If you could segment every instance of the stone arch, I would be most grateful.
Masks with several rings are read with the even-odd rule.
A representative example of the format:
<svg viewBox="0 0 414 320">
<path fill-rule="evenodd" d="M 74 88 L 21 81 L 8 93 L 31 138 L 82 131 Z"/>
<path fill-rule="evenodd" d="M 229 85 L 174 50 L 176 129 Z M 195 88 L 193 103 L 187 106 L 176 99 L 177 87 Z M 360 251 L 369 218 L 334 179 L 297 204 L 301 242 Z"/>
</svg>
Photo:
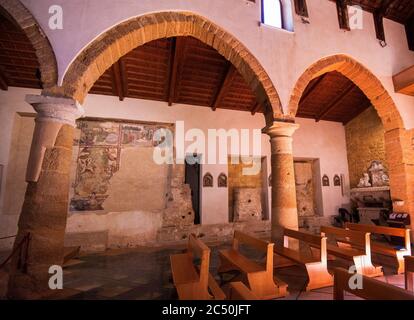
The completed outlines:
<svg viewBox="0 0 414 320">
<path fill-rule="evenodd" d="M 135 48 L 156 39 L 180 36 L 191 36 L 214 48 L 225 58 L 233 64 L 256 94 L 259 102 L 263 103 L 267 123 L 272 123 L 274 118 L 284 118 L 278 94 L 268 75 L 257 59 L 253 55 L 239 40 L 212 22 L 194 13 L 188 12 L 169 12 L 152 13 L 132 18 L 113 27 L 99 36 L 82 51 L 70 65 L 63 79 L 62 88 L 57 88 L 58 92 L 53 92 L 73 98 L 82 103 L 90 89 L 98 78 L 117 60 Z"/>
<path fill-rule="evenodd" d="M 298 110 L 300 100 L 303 93 L 311 80 L 331 71 L 337 71 L 355 83 L 361 89 L 371 102 L 381 119 L 386 131 L 398 128 L 404 128 L 403 121 L 396 106 L 391 97 L 383 86 L 378 78 L 364 66 L 348 55 L 342 54 L 337 54 L 320 59 L 305 70 L 296 83 L 288 105 L 288 116 L 294 118 Z"/>
<path fill-rule="evenodd" d="M 348 55 L 342 54 L 335 54 L 321 59 L 307 68 L 297 81 L 290 98 L 287 117 L 294 118 L 298 110 L 300 100 L 304 91 L 312 79 L 316 78 L 328 72 L 337 71 L 355 83 L 364 93 L 368 97 L 379 116 L 384 127 L 385 149 L 390 179 L 391 195 L 394 200 L 403 200 L 405 204 L 393 210 L 408 212 L 414 215 L 414 194 L 413 190 L 414 168 L 414 150 L 413 146 L 414 136 L 414 130 L 405 130 L 403 120 L 392 98 L 376 76 L 363 65 Z"/>
<path fill-rule="evenodd" d="M 35 50 L 38 61 L 40 65 L 41 80 L 44 89 L 50 88 L 56 85 L 58 76 L 57 64 L 54 52 L 48 39 L 38 23 L 28 9 L 18 0 L 0 0 L 0 10 L 13 20 L 24 32 Z"/>
</svg>

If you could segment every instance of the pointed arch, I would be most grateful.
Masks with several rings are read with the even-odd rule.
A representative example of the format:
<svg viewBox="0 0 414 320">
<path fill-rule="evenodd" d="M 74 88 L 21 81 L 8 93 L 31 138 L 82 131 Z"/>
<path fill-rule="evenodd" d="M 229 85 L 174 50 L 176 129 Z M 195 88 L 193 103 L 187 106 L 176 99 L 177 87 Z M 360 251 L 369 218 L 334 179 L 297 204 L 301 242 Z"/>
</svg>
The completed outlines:
<svg viewBox="0 0 414 320">
<path fill-rule="evenodd" d="M 405 130 L 403 120 L 392 98 L 376 76 L 363 65 L 348 55 L 342 54 L 337 54 L 320 59 L 305 70 L 296 83 L 291 95 L 288 107 L 288 117 L 294 118 L 298 110 L 300 100 L 306 88 L 311 80 L 331 71 L 337 71 L 352 81 L 361 89 L 371 102 L 378 114 L 384 127 L 384 132 L 386 156 L 390 178 L 391 197 L 395 200 L 403 200 L 404 205 L 393 209 L 402 212 L 409 212 L 414 215 L 414 150 L 413 146 L 414 136 L 414 130 Z"/>
<path fill-rule="evenodd" d="M 381 119 L 386 131 L 398 128 L 404 128 L 403 121 L 397 108 L 391 97 L 376 76 L 363 65 L 348 55 L 342 54 L 337 54 L 320 59 L 305 70 L 296 83 L 288 105 L 288 117 L 295 117 L 298 110 L 300 100 L 304 92 L 310 81 L 326 73 L 333 71 L 339 72 L 353 82 L 361 89 L 371 102 Z"/>
<path fill-rule="evenodd" d="M 50 88 L 56 85 L 58 76 L 57 64 L 55 55 L 50 42 L 32 14 L 19 0 L 0 0 L 0 10 L 21 28 L 29 40 L 35 50 L 40 67 L 41 79 L 44 90 Z"/>
<path fill-rule="evenodd" d="M 99 36 L 82 51 L 70 65 L 64 77 L 60 94 L 70 97 L 82 102 L 95 82 L 113 63 L 136 47 L 157 39 L 181 36 L 191 36 L 214 48 L 225 58 L 232 63 L 255 93 L 259 102 L 263 105 L 267 123 L 272 123 L 274 118 L 284 118 L 278 94 L 268 75 L 257 59 L 253 55 L 240 41 L 214 23 L 199 15 L 189 12 L 169 12 L 152 13 L 132 18 L 113 27 Z"/>
</svg>

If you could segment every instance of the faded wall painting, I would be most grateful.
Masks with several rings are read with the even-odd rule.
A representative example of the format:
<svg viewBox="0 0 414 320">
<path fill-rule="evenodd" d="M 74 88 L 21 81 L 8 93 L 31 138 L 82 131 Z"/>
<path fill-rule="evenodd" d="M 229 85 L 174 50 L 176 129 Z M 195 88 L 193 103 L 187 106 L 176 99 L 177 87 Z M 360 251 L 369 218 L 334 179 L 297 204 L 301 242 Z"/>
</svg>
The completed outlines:
<svg viewBox="0 0 414 320">
<path fill-rule="evenodd" d="M 110 186 L 114 174 L 120 170 L 122 149 L 155 147 L 159 143 L 153 140 L 154 132 L 161 128 L 173 129 L 171 124 L 126 123 L 117 121 L 87 120 L 81 120 L 77 122 L 79 131 L 78 137 L 74 142 L 75 148 L 78 147 L 76 163 L 75 176 L 73 184 L 73 194 L 70 203 L 70 211 L 89 211 L 104 210 L 104 203 L 110 195 L 108 190 Z M 137 163 L 132 165 L 131 161 L 125 162 L 127 165 L 139 168 L 139 159 L 137 159 Z M 126 193 L 129 186 L 125 186 Z"/>
</svg>

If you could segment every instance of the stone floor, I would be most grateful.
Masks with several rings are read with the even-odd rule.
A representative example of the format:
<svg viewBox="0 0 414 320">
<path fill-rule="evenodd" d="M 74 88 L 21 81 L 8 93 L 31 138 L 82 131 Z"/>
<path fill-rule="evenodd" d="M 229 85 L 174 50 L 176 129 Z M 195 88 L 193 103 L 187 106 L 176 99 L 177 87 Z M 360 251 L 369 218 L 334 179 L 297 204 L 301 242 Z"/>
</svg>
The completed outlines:
<svg viewBox="0 0 414 320">
<path fill-rule="evenodd" d="M 111 250 L 101 253 L 85 255 L 71 261 L 64 269 L 64 290 L 60 291 L 53 299 L 74 299 L 89 300 L 114 299 L 141 300 L 156 299 L 161 300 L 177 298 L 174 287 L 171 281 L 171 274 L 169 260 L 169 254 L 182 252 L 183 248 L 174 248 L 154 249 L 144 248 Z M 289 296 L 283 299 L 294 300 L 332 300 L 332 287 L 324 288 L 307 292 L 303 291 L 306 281 L 306 273 L 297 266 L 275 269 L 276 275 L 288 284 Z M 382 263 L 384 267 L 385 277 L 376 278 L 400 287 L 404 287 L 403 275 L 395 275 L 394 270 Z M 230 243 L 223 245 L 210 245 L 212 252 L 210 271 L 215 276 L 219 262 L 217 250 L 228 247 Z M 330 262 L 330 266 L 347 266 L 345 261 L 336 260 Z M 345 299 L 358 299 L 357 297 L 347 294 Z M 249 257 L 255 254 L 249 251 Z M 257 260 L 262 257 L 256 256 Z"/>
</svg>

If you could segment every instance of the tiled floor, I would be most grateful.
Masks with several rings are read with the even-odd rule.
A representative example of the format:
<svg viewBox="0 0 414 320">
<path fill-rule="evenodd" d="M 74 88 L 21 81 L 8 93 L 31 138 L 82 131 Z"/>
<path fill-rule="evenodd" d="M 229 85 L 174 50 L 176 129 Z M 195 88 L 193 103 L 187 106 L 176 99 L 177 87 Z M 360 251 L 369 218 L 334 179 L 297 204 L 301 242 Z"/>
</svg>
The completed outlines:
<svg viewBox="0 0 414 320">
<path fill-rule="evenodd" d="M 97 254 L 83 255 L 79 259 L 71 261 L 70 265 L 64 268 L 64 288 L 53 298 L 58 299 L 126 299 L 130 300 L 165 299 L 173 299 L 177 298 L 171 278 L 169 255 L 175 253 L 181 252 L 184 248 L 171 248 L 155 249 L 142 248 L 138 249 L 127 249 L 111 250 Z M 332 300 L 332 287 L 318 289 L 310 292 L 302 291 L 306 283 L 306 274 L 301 268 L 294 266 L 279 269 L 275 269 L 276 276 L 288 284 L 289 295 L 282 299 L 293 300 Z M 384 265 L 385 276 L 377 279 L 400 287 L 404 287 L 404 275 L 395 275 L 392 269 Z M 214 246 L 210 245 L 212 252 L 210 270 L 212 274 L 216 276 L 219 263 L 218 250 L 230 246 L 226 245 Z M 345 262 L 337 260 L 329 262 L 330 266 L 348 266 Z M 347 294 L 346 299 L 358 299 L 357 297 Z M 250 258 L 254 253 L 248 252 Z M 261 259 L 260 255 L 254 258 Z"/>
<path fill-rule="evenodd" d="M 141 249 L 113 250 L 100 254 L 84 256 L 79 259 L 82 263 L 71 265 L 64 270 L 64 287 L 71 290 L 67 298 L 72 299 L 136 299 L 140 300 L 147 299 L 177 299 L 171 277 L 169 254 L 181 252 L 180 247 L 170 249 L 148 250 Z M 333 287 L 324 288 L 308 292 L 302 291 L 306 283 L 306 274 L 300 267 L 294 266 L 275 270 L 275 274 L 289 285 L 289 296 L 283 299 L 294 300 L 332 300 Z M 376 278 L 403 288 L 404 284 L 403 275 L 395 275 L 391 268 L 384 266 L 385 277 Z M 212 254 L 210 265 L 211 274 L 216 275 L 219 263 L 218 250 L 230 246 L 229 245 L 211 246 Z M 330 261 L 330 266 L 347 266 L 346 262 L 338 261 Z M 353 295 L 347 294 L 345 299 L 359 299 Z M 249 252 L 250 257 L 255 253 Z M 257 260 L 262 257 L 256 255 Z"/>
</svg>

